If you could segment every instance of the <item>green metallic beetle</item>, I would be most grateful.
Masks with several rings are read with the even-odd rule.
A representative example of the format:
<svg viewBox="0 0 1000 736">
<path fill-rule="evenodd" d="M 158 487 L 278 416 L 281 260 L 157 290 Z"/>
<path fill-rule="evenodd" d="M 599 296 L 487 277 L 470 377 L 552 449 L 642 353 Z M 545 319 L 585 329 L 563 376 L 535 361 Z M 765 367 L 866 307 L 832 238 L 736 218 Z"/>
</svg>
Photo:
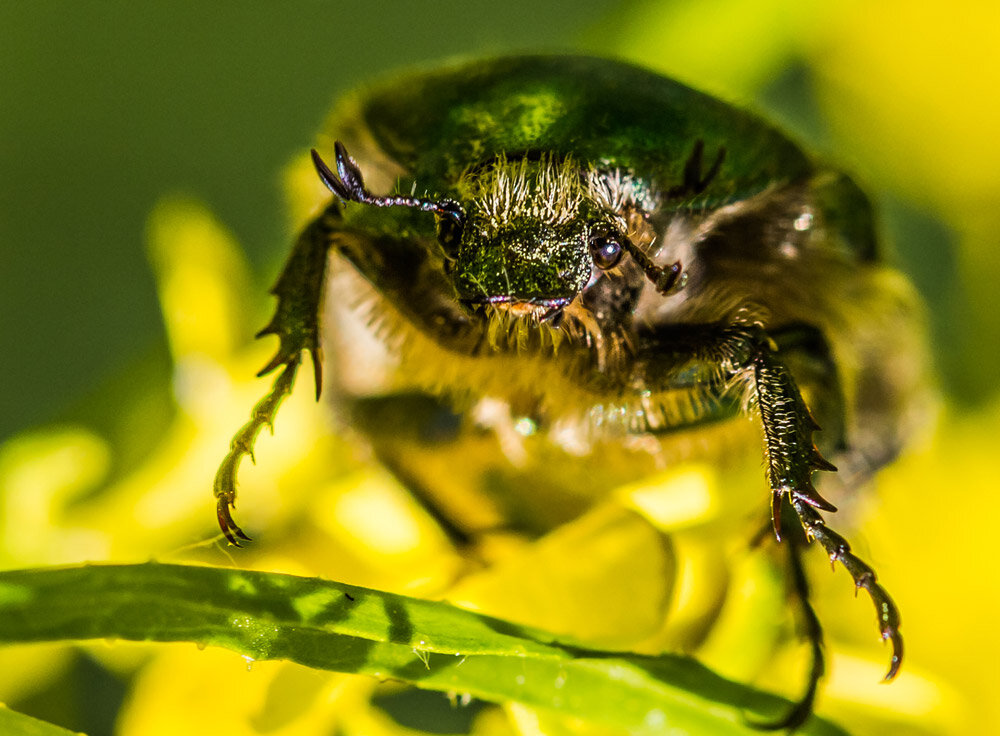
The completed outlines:
<svg viewBox="0 0 1000 736">
<path fill-rule="evenodd" d="M 775 727 L 795 728 L 808 717 L 823 668 L 820 625 L 810 606 L 798 551 L 806 539 L 816 539 L 874 600 L 881 636 L 893 646 L 887 681 L 896 675 L 903 655 L 899 613 L 872 570 L 820 516 L 836 509 L 813 488 L 813 471 L 839 471 L 840 490 L 855 488 L 896 455 L 923 414 L 925 366 L 919 306 L 906 280 L 880 262 L 869 201 L 849 177 L 818 165 L 782 134 L 752 115 L 648 71 L 608 60 L 569 56 L 524 56 L 452 66 L 371 89 L 341 105 L 328 130 L 335 170 L 313 150 L 315 169 L 335 197 L 302 233 L 273 291 L 279 300 L 275 316 L 259 335 L 277 334 L 281 347 L 260 375 L 282 368 L 273 388 L 236 436 L 214 482 L 219 522 L 230 543 L 248 538 L 232 519 L 237 467 L 291 388 L 304 351 L 310 351 L 320 394 L 320 313 L 330 283 L 322 342 L 331 347 L 336 399 L 390 470 L 433 508 L 436 484 L 483 484 L 486 473 L 505 474 L 530 490 L 533 482 L 571 498 L 592 497 L 649 472 L 649 458 L 681 437 L 748 415 L 761 429 L 773 534 L 789 542 L 793 586 L 800 596 L 814 655 L 809 685 L 799 705 Z M 502 438 L 515 428 L 524 439 L 516 462 L 498 441 L 488 467 L 454 468 L 454 478 L 428 473 L 407 447 L 459 446 L 475 434 Z M 458 536 L 469 527 L 440 509 L 439 519 Z"/>
</svg>

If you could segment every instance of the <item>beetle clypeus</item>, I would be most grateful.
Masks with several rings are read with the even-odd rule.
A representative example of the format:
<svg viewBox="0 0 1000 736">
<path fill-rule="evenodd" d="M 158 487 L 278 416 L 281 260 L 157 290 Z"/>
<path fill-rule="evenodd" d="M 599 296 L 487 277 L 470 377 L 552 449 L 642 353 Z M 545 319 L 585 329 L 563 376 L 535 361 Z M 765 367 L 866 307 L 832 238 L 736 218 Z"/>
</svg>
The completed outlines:
<svg viewBox="0 0 1000 736">
<path fill-rule="evenodd" d="M 585 57 L 535 56 L 470 63 L 405 78 L 349 99 L 332 119 L 323 147 L 333 166 L 313 150 L 314 167 L 335 198 L 303 231 L 275 287 L 278 311 L 259 335 L 277 334 L 281 346 L 260 375 L 281 369 L 273 387 L 235 438 L 215 480 L 219 524 L 231 544 L 248 538 L 232 519 L 237 467 L 291 388 L 305 350 L 311 353 L 318 397 L 321 384 L 319 315 L 330 268 L 365 310 L 353 316 L 341 293 L 331 295 L 337 317 L 325 326 L 324 340 L 343 343 L 338 320 L 380 321 L 365 350 L 339 350 L 333 359 L 336 394 L 386 465 L 421 496 L 432 495 L 435 478 L 426 476 L 396 445 L 407 429 L 448 417 L 451 435 L 434 443 L 460 443 L 471 431 L 501 433 L 526 421 L 532 430 L 517 464 L 500 448 L 489 463 L 530 483 L 532 463 L 564 463 L 589 469 L 566 483 L 594 485 L 593 494 L 609 481 L 602 467 L 643 467 L 636 455 L 657 452 L 682 433 L 749 414 L 761 429 L 772 531 L 788 543 L 792 586 L 800 598 L 814 655 L 809 684 L 800 702 L 775 728 L 795 728 L 807 718 L 824 668 L 820 625 L 810 605 L 799 553 L 805 539 L 816 539 L 875 602 L 881 636 L 893 646 L 887 681 L 897 674 L 902 656 L 899 613 L 873 571 L 819 513 L 837 510 L 813 486 L 814 471 L 837 471 L 842 487 L 854 488 L 896 455 L 920 413 L 924 367 L 918 304 L 905 280 L 880 262 L 868 200 L 850 178 L 817 164 L 779 132 L 754 116 L 670 80 L 622 63 Z M 486 402 L 503 410 L 485 427 L 476 410 Z M 373 418 L 388 414 L 394 418 L 389 432 Z M 481 467 L 465 473 L 473 484 Z"/>
</svg>

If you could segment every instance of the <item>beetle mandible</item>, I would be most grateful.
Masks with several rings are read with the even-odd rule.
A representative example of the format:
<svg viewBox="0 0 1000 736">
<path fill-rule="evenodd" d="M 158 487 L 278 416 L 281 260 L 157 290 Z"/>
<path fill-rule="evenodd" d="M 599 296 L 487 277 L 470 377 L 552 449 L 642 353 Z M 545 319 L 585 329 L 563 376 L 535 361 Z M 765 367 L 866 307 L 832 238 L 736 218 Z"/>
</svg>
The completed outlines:
<svg viewBox="0 0 1000 736">
<path fill-rule="evenodd" d="M 361 324 L 375 317 L 381 322 L 361 371 L 359 351 L 339 349 L 334 361 L 337 396 L 363 428 L 371 411 L 395 411 L 401 425 L 443 415 L 453 418 L 457 442 L 484 401 L 500 407 L 509 424 L 530 419 L 529 453 L 591 468 L 595 486 L 608 482 L 600 468 L 662 444 L 682 432 L 748 415 L 761 429 L 772 534 L 789 542 L 793 583 L 802 599 L 813 647 L 813 671 L 803 700 L 775 727 L 796 727 L 808 717 L 823 668 L 820 627 L 809 605 L 799 554 L 802 539 L 815 539 L 873 599 L 881 637 L 893 647 L 887 681 L 896 675 L 903 655 L 899 612 L 873 571 L 823 519 L 836 508 L 814 488 L 814 472 L 838 470 L 841 484 L 855 488 L 898 453 L 916 423 L 925 381 L 919 306 L 907 282 L 880 260 L 870 203 L 850 177 L 820 165 L 774 128 L 754 116 L 666 78 L 626 64 L 586 56 L 527 56 L 460 64 L 376 87 L 341 104 L 313 158 L 318 175 L 335 197 L 301 234 L 273 291 L 279 301 L 275 315 L 259 335 L 275 334 L 281 345 L 260 375 L 281 369 L 272 389 L 236 436 L 214 482 L 219 524 L 231 544 L 248 538 L 232 518 L 238 465 L 290 390 L 304 352 L 311 352 L 317 397 L 321 388 L 320 315 L 331 268 L 369 306 Z M 393 436 L 372 435 L 377 454 L 406 484 L 435 484 L 394 454 Z M 337 324 L 330 324 L 322 339 L 337 343 Z M 498 451 L 494 464 L 509 467 L 511 460 Z"/>
</svg>

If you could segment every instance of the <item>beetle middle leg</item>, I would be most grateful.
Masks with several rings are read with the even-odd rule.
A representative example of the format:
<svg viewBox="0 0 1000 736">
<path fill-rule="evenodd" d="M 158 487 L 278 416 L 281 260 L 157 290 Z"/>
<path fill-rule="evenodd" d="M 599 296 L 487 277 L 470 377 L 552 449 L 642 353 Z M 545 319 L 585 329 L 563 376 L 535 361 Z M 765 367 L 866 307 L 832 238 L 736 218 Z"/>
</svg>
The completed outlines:
<svg viewBox="0 0 1000 736">
<path fill-rule="evenodd" d="M 773 721 L 749 721 L 749 725 L 759 730 L 772 731 L 785 730 L 792 733 L 803 725 L 812 713 L 819 684 L 825 673 L 825 659 L 823 630 L 818 616 L 812 605 L 809 584 L 804 569 L 802 555 L 808 540 L 801 525 L 795 517 L 789 518 L 790 514 L 785 514 L 784 532 L 791 592 L 799 606 L 803 633 L 810 647 L 810 667 L 805 689 L 789 711 L 783 716 Z M 767 535 L 768 529 L 763 528 L 761 536 Z"/>
</svg>

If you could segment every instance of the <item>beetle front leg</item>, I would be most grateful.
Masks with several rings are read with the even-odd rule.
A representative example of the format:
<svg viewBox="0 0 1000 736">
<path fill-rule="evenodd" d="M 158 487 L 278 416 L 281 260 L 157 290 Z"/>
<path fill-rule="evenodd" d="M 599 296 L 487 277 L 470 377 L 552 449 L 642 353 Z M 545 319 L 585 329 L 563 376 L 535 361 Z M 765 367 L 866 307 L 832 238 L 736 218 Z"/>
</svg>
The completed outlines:
<svg viewBox="0 0 1000 736">
<path fill-rule="evenodd" d="M 812 441 L 812 434 L 818 428 L 807 407 L 792 376 L 766 341 L 758 341 L 752 355 L 755 394 L 765 437 L 768 479 L 772 494 L 772 525 L 779 536 L 781 503 L 786 498 L 795 511 L 808 537 L 820 541 L 833 562 L 840 562 L 851 575 L 857 588 L 865 588 L 876 607 L 882 640 L 891 640 L 893 648 L 890 667 L 884 679 L 891 680 L 900 668 L 903 651 L 899 611 L 886 590 L 877 582 L 873 569 L 850 551 L 851 547 L 843 537 L 829 529 L 817 509 L 835 511 L 834 507 L 817 494 L 810 480 L 813 470 L 836 470 L 819 453 Z"/>
<path fill-rule="evenodd" d="M 798 499 L 808 505 L 827 511 L 836 511 L 835 507 L 819 495 L 812 483 L 812 473 L 816 470 L 835 471 L 836 467 L 823 458 L 813 441 L 813 435 L 819 428 L 804 400 L 791 372 L 782 359 L 782 352 L 766 331 L 759 325 L 738 323 L 730 325 L 674 325 L 661 327 L 641 345 L 638 373 L 632 382 L 654 390 L 670 390 L 695 384 L 711 386 L 720 396 L 738 385 L 746 390 L 746 403 L 758 408 L 763 432 L 768 484 L 771 491 L 771 518 L 775 535 L 781 539 L 781 504 L 784 499 Z"/>
<path fill-rule="evenodd" d="M 660 327 L 640 345 L 639 374 L 633 379 L 653 390 L 665 390 L 690 385 L 691 381 L 720 385 L 719 392 L 724 392 L 723 383 L 740 383 L 748 393 L 749 403 L 757 407 L 763 432 L 767 479 L 771 495 L 771 518 L 775 536 L 781 540 L 781 506 L 787 500 L 807 536 L 820 542 L 834 563 L 840 561 L 854 579 L 856 588 L 865 588 L 876 606 L 881 636 L 893 644 L 891 664 L 885 679 L 892 679 L 899 670 L 903 649 L 898 609 L 884 588 L 878 584 L 873 569 L 853 554 L 847 540 L 828 528 L 818 510 L 835 511 L 835 507 L 820 496 L 811 482 L 815 470 L 836 470 L 834 466 L 823 458 L 813 442 L 813 435 L 819 428 L 803 398 L 794 377 L 784 361 L 784 353 L 763 328 L 757 325 L 736 324 L 732 325 L 676 325 Z"/>
<path fill-rule="evenodd" d="M 334 200 L 321 215 L 311 222 L 299 237 L 291 255 L 272 290 L 279 303 L 270 322 L 256 336 L 275 334 L 279 339 L 279 346 L 275 355 L 257 375 L 262 376 L 283 367 L 269 392 L 254 406 L 249 421 L 237 431 L 230 443 L 230 450 L 222 462 L 215 477 L 213 490 L 217 503 L 217 517 L 224 536 L 231 544 L 239 546 L 239 540 L 250 539 L 234 521 L 231 512 L 235 505 L 237 472 L 243 456 L 249 456 L 252 462 L 255 440 L 264 426 L 272 427 L 279 405 L 291 392 L 304 351 L 309 351 L 313 363 L 316 394 L 318 400 L 322 384 L 318 316 L 323 295 L 328 257 L 334 234 L 341 225 L 340 205 Z"/>
<path fill-rule="evenodd" d="M 837 469 L 822 457 L 812 441 L 813 432 L 819 429 L 811 415 L 792 376 L 767 340 L 755 340 L 756 346 L 751 355 L 756 398 L 764 433 L 768 480 L 772 495 L 772 526 L 780 539 L 780 512 L 782 501 L 786 498 L 795 511 L 808 537 L 821 543 L 834 563 L 839 561 L 851 575 L 857 588 L 865 588 L 876 607 L 882 639 L 892 641 L 893 650 L 890 667 L 884 679 L 891 680 L 897 673 L 902 659 L 903 647 L 898 609 L 885 589 L 877 582 L 873 569 L 851 552 L 851 547 L 844 538 L 827 527 L 818 510 L 833 511 L 837 510 L 818 494 L 812 484 L 811 477 L 814 470 L 833 470 Z"/>
<path fill-rule="evenodd" d="M 786 497 L 791 501 L 796 499 L 813 507 L 836 512 L 835 507 L 819 495 L 812 483 L 813 470 L 835 471 L 836 467 L 824 459 L 813 442 L 812 435 L 819 428 L 805 403 L 789 370 L 778 358 L 767 341 L 759 341 L 752 355 L 754 398 L 759 409 L 763 428 L 768 480 L 771 491 L 771 520 L 775 535 L 780 540 L 782 502 Z"/>
<path fill-rule="evenodd" d="M 311 222 L 299 237 L 292 252 L 271 292 L 279 299 L 276 311 L 269 323 L 256 334 L 258 338 L 271 334 L 279 336 L 279 347 L 273 359 L 258 372 L 258 377 L 264 376 L 277 368 L 298 361 L 303 351 L 308 350 L 313 361 L 316 396 L 318 400 L 322 387 L 322 366 L 319 353 L 319 328 L 318 319 L 325 283 L 329 249 L 333 241 L 333 234 L 342 226 L 341 205 L 335 199 L 321 215 Z"/>
<path fill-rule="evenodd" d="M 856 588 L 865 588 L 875 605 L 882 639 L 891 641 L 893 650 L 889 668 L 883 679 L 889 681 L 895 678 L 901 665 L 903 653 L 903 640 L 900 632 L 901 620 L 899 610 L 885 588 L 877 582 L 876 575 L 872 567 L 852 553 L 850 545 L 843 537 L 827 527 L 822 517 L 813 507 L 793 498 L 791 503 L 810 538 L 816 539 L 826 550 L 832 563 L 839 561 L 851 575 L 854 580 Z"/>
</svg>

